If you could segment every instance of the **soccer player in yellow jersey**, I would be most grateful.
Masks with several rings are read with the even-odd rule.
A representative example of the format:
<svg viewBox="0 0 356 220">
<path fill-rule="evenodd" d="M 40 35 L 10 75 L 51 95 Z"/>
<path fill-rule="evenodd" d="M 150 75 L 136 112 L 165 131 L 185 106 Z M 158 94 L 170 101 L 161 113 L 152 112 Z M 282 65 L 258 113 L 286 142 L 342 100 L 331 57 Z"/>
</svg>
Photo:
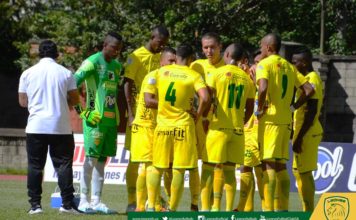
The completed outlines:
<svg viewBox="0 0 356 220">
<path fill-rule="evenodd" d="M 169 37 L 169 31 L 163 26 L 155 26 L 152 30 L 150 39 L 146 45 L 139 48 L 129 55 L 125 67 L 125 82 L 124 87 L 127 104 L 128 121 L 126 134 L 125 137 L 125 148 L 129 150 L 131 143 L 131 126 L 135 116 L 136 108 L 136 103 L 139 99 L 138 95 L 140 92 L 142 82 L 146 74 L 160 67 L 160 53 L 168 41 Z M 136 207 L 136 182 L 138 175 L 138 163 L 132 164 L 130 160 L 126 172 L 126 183 L 128 195 L 128 202 L 127 211 L 134 211 Z"/>
<path fill-rule="evenodd" d="M 212 32 L 208 32 L 202 36 L 201 45 L 202 43 L 202 49 L 206 59 L 199 59 L 193 62 L 189 67 L 202 75 L 205 79 L 212 71 L 221 66 L 225 65 L 224 61 L 221 56 L 221 51 L 222 47 L 221 40 L 218 34 Z M 191 199 L 191 211 L 198 211 L 198 205 L 200 190 L 200 186 L 199 181 L 200 179 L 198 169 L 192 171 L 191 169 L 189 179 L 190 183 Z M 201 155 L 202 151 L 205 147 L 206 139 L 206 135 L 203 128 L 203 120 L 205 124 L 209 120 L 207 119 L 212 117 L 210 113 L 209 117 L 202 119 L 198 122 L 196 127 L 197 139 L 197 143 L 199 159 L 201 159 Z"/>
<path fill-rule="evenodd" d="M 233 211 L 243 211 L 248 212 L 254 210 L 254 203 L 255 181 L 254 175 L 256 176 L 258 189 L 261 200 L 262 206 L 262 210 L 264 210 L 264 201 L 263 188 L 262 175 L 263 177 L 261 160 L 258 143 L 258 121 L 256 116 L 252 115 L 249 120 L 245 125 L 244 129 L 245 133 L 245 146 L 244 163 L 240 170 L 241 174 L 240 179 L 240 195 L 239 202 L 237 208 Z M 245 67 L 244 70 L 249 74 L 251 79 L 255 82 L 255 70 L 258 63 L 262 58 L 260 50 L 255 55 L 254 60 L 254 64 L 249 68 Z M 246 66 L 247 62 L 243 65 Z"/>
<path fill-rule="evenodd" d="M 294 123 L 293 146 L 294 155 L 293 162 L 293 172 L 297 180 L 298 190 L 301 200 L 302 200 L 303 210 L 312 212 L 314 209 L 314 203 L 315 185 L 312 171 L 317 169 L 318 146 L 322 138 L 323 130 L 319 118 L 323 99 L 322 88 L 322 82 L 318 74 L 313 70 L 312 63 L 312 54 L 307 48 L 294 54 L 292 58 L 292 63 L 295 65 L 299 72 L 303 74 L 308 81 L 313 87 L 315 91 L 314 95 L 304 104 L 294 112 Z M 299 98 L 303 99 L 301 92 L 297 91 L 296 96 L 297 102 L 292 106 L 297 108 Z"/>
<path fill-rule="evenodd" d="M 148 196 L 148 211 L 154 211 L 155 198 L 158 192 L 162 171 L 170 167 L 172 160 L 173 176 L 171 187 L 170 210 L 176 211 L 183 192 L 184 175 L 185 169 L 193 169 L 197 167 L 197 160 L 198 158 L 196 144 L 195 123 L 201 116 L 209 101 L 209 94 L 202 76 L 188 67 L 194 58 L 194 51 L 190 45 L 183 44 L 177 47 L 177 64 L 167 66 L 160 68 L 156 76 L 148 79 L 148 85 L 145 90 L 145 101 L 147 106 L 156 106 L 158 101 L 157 126 L 154 133 L 153 156 L 153 165 L 147 172 Z M 192 114 L 194 95 L 197 93 L 199 97 L 199 105 L 196 114 Z M 149 94 L 155 94 L 156 90 L 158 94 L 157 99 L 153 99 Z"/>
<path fill-rule="evenodd" d="M 156 126 L 157 109 L 147 108 L 144 100 L 143 89 L 146 85 L 148 79 L 155 75 L 158 69 L 147 74 L 143 80 L 141 88 L 139 100 L 137 104 L 136 116 L 132 124 L 132 128 L 131 130 L 132 134 L 131 147 L 131 163 L 141 163 L 141 165 L 138 178 L 137 177 L 136 188 L 137 204 L 136 211 L 145 211 L 145 203 L 147 198 L 146 177 L 146 169 L 151 165 L 152 161 L 152 152 L 153 136 L 154 130 Z M 176 59 L 175 54 L 176 52 L 173 48 L 167 47 L 161 52 L 160 63 L 161 66 L 169 65 L 175 63 Z M 156 208 L 160 209 L 161 207 Z"/>
<path fill-rule="evenodd" d="M 290 181 L 288 173 L 286 169 L 286 161 L 289 160 L 289 141 L 291 130 L 292 113 L 290 107 L 295 87 L 300 88 L 305 95 L 304 101 L 314 93 L 312 86 L 308 83 L 303 75 L 299 73 L 293 65 L 278 55 L 281 44 L 281 40 L 278 35 L 271 33 L 262 38 L 260 45 L 261 47 L 261 55 L 265 57 L 257 66 L 256 75 L 256 79 L 258 87 L 258 106 L 255 115 L 259 118 L 258 131 L 258 136 L 262 154 L 263 175 L 265 207 L 265 211 L 288 211 Z M 274 207 L 275 192 L 277 192 L 276 203 L 276 207 Z"/>
<path fill-rule="evenodd" d="M 211 192 L 210 186 L 205 183 L 214 176 L 214 181 L 217 180 L 213 187 L 214 195 L 214 202 L 211 211 L 220 211 L 220 205 L 223 187 L 225 182 L 226 198 L 226 211 L 232 211 L 236 190 L 236 185 L 235 170 L 236 164 L 243 164 L 244 160 L 244 125 L 253 113 L 254 99 L 255 91 L 252 79 L 239 67 L 244 57 L 244 51 L 241 45 L 235 43 L 228 46 L 223 56 L 226 65 L 215 70 L 207 77 L 207 82 L 215 98 L 216 107 L 213 113 L 213 117 L 209 125 L 209 129 L 207 134 L 206 149 L 203 150 L 203 162 L 205 166 L 209 166 L 215 169 L 203 169 L 201 178 L 202 192 L 206 191 Z M 209 207 L 208 203 L 202 204 L 202 211 L 208 211 Z M 225 180 L 221 181 L 222 177 Z"/>
</svg>

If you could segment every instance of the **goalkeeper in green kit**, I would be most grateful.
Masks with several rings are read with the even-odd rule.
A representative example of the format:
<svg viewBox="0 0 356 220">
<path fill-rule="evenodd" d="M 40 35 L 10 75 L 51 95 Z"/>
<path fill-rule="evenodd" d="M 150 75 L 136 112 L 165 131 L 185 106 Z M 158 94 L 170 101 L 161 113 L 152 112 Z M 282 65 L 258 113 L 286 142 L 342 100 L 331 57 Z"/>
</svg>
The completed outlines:
<svg viewBox="0 0 356 220">
<path fill-rule="evenodd" d="M 85 60 L 75 74 L 75 77 L 78 88 L 84 81 L 86 86 L 86 107 L 84 108 L 79 104 L 74 107 L 83 120 L 83 125 L 85 157 L 80 185 L 80 202 L 78 209 L 86 213 L 97 213 L 112 214 L 117 212 L 110 209 L 100 200 L 104 181 L 104 168 L 107 157 L 116 155 L 117 143 L 117 126 L 119 118 L 116 100 L 117 96 L 117 89 L 120 77 L 120 73 L 122 66 L 116 59 L 122 48 L 122 36 L 112 32 L 105 37 L 102 51 L 91 56 Z M 90 189 L 91 187 L 91 197 L 89 197 Z"/>
</svg>

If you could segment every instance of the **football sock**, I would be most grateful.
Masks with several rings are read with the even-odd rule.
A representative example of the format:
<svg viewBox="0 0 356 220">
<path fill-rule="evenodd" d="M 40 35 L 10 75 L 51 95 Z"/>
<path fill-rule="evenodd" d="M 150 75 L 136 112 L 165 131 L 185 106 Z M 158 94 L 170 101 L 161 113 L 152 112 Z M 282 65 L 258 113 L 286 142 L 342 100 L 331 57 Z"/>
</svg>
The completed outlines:
<svg viewBox="0 0 356 220">
<path fill-rule="evenodd" d="M 198 168 L 194 168 L 194 169 L 189 170 L 189 184 L 191 196 L 191 204 L 196 205 L 198 205 L 199 200 L 200 188 L 200 180 Z"/>
<path fill-rule="evenodd" d="M 219 167 L 215 167 L 214 170 L 213 190 L 214 194 L 214 200 L 212 208 L 213 211 L 220 211 L 221 199 L 223 190 L 224 182 L 224 174 L 223 169 Z"/>
<path fill-rule="evenodd" d="M 264 190 L 265 206 L 265 210 L 263 211 L 274 211 L 274 197 L 276 182 L 276 174 L 275 170 L 271 169 L 267 169 L 267 170 L 263 172 L 263 184 Z"/>
<path fill-rule="evenodd" d="M 312 174 L 312 172 L 308 172 L 300 174 L 297 170 L 293 170 L 294 175 L 296 178 L 298 187 L 298 191 L 301 201 L 302 201 L 303 211 L 308 211 L 312 212 L 314 209 L 314 201 L 315 187 L 315 183 Z"/>
<path fill-rule="evenodd" d="M 100 201 L 100 199 L 102 192 L 104 180 L 104 172 L 105 166 L 106 156 L 105 159 L 101 158 L 99 158 L 97 163 L 95 165 L 93 170 L 93 174 L 91 184 L 92 188 L 91 199 L 91 203 L 94 205 L 98 204 Z"/>
<path fill-rule="evenodd" d="M 254 193 L 254 180 L 253 173 L 251 172 L 242 172 L 241 174 L 240 191 L 240 195 L 238 207 L 237 209 L 240 211 L 253 211 Z"/>
<path fill-rule="evenodd" d="M 129 161 L 126 172 L 126 185 L 128 196 L 128 204 L 136 204 L 136 183 L 138 175 L 138 171 L 139 163 L 134 163 L 130 161 Z"/>
<path fill-rule="evenodd" d="M 90 190 L 90 187 L 92 176 L 94 166 L 97 162 L 97 158 L 89 157 L 86 156 L 84 161 L 82 173 L 82 177 L 80 181 L 80 193 L 81 191 L 80 198 L 80 203 L 87 203 L 89 199 L 88 198 Z"/>
<path fill-rule="evenodd" d="M 179 202 L 181 198 L 184 188 L 184 174 L 185 170 L 183 169 L 173 169 L 173 177 L 171 187 L 171 193 L 170 208 L 172 211 L 176 211 L 177 207 L 178 209 Z"/>
<path fill-rule="evenodd" d="M 264 201 L 263 184 L 263 174 L 262 167 L 258 166 L 254 167 L 254 168 L 256 179 L 258 190 L 260 196 L 261 202 L 262 211 L 264 211 Z"/>
<path fill-rule="evenodd" d="M 136 197 L 137 205 L 136 209 L 139 211 L 145 211 L 145 205 L 147 197 L 146 177 L 146 163 L 142 163 L 139 169 L 139 172 L 136 184 Z"/>
<path fill-rule="evenodd" d="M 279 179 L 278 178 L 276 174 L 276 183 L 274 197 L 274 211 L 283 211 L 282 206 L 280 198 L 281 192 L 282 194 L 281 188 L 281 184 L 280 186 L 281 182 L 277 180 Z"/>
<path fill-rule="evenodd" d="M 201 186 L 201 211 L 209 211 L 210 209 L 210 198 L 213 185 L 213 178 L 214 172 L 213 174 L 214 167 L 203 163 L 202 167 Z"/>
<path fill-rule="evenodd" d="M 160 185 L 161 175 L 161 171 L 153 166 L 152 165 L 146 168 L 146 180 L 148 199 L 148 209 L 154 209 L 155 207 L 155 201 L 159 192 L 158 190 Z"/>
<path fill-rule="evenodd" d="M 164 190 L 167 197 L 168 202 L 169 204 L 171 194 L 170 187 L 171 189 L 172 177 L 173 179 L 172 169 L 170 168 L 168 169 L 166 169 L 163 175 L 164 175 Z"/>
<path fill-rule="evenodd" d="M 235 164 L 234 166 L 224 165 L 223 171 L 224 171 L 225 186 L 226 196 L 226 211 L 232 211 L 236 192 L 236 185 L 235 168 Z"/>
<path fill-rule="evenodd" d="M 289 205 L 289 198 L 290 184 L 290 180 L 289 175 L 287 169 L 284 169 L 276 173 L 276 180 L 278 188 L 275 189 L 278 190 L 278 201 L 279 199 L 278 205 L 279 205 L 278 209 L 275 209 L 275 211 L 288 211 Z"/>
</svg>

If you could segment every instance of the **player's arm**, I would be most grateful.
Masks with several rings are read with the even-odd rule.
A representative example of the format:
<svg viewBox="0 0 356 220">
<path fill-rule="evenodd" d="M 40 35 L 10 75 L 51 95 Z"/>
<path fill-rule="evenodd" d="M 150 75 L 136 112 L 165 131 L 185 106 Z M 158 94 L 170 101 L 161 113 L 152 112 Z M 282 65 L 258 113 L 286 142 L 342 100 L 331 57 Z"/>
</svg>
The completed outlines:
<svg viewBox="0 0 356 220">
<path fill-rule="evenodd" d="M 268 80 L 264 78 L 260 78 L 262 79 L 259 79 L 257 83 L 258 83 L 258 104 L 257 111 L 255 113 L 258 118 L 260 118 L 264 113 L 264 108 L 267 94 L 268 84 Z"/>
<path fill-rule="evenodd" d="M 208 87 L 201 87 L 197 92 L 197 93 L 199 97 L 199 104 L 198 106 L 196 118 L 195 117 L 196 123 L 203 114 L 204 112 L 207 116 L 206 110 L 205 112 L 206 109 L 209 110 L 208 106 L 210 106 L 210 97 L 209 92 L 207 88 Z"/>
<path fill-rule="evenodd" d="M 135 102 L 134 97 L 132 94 L 133 89 L 134 85 L 134 81 L 132 79 L 125 77 L 124 80 L 124 91 L 127 104 L 128 120 L 129 125 L 130 127 L 134 119 L 134 106 Z"/>
<path fill-rule="evenodd" d="M 28 98 L 26 93 L 19 92 L 18 94 L 19 102 L 20 106 L 25 108 L 28 107 Z"/>
<path fill-rule="evenodd" d="M 75 90 L 71 90 L 67 92 L 67 100 L 68 106 L 74 106 L 78 104 L 79 102 L 80 104 L 79 95 L 78 89 L 73 89 Z"/>
<path fill-rule="evenodd" d="M 249 98 L 246 100 L 245 113 L 244 120 L 244 124 L 246 124 L 252 115 L 253 114 L 254 106 L 254 100 L 253 98 Z"/>
<path fill-rule="evenodd" d="M 291 110 L 293 111 L 301 106 L 308 101 L 308 99 L 314 95 L 315 91 L 313 87 L 309 82 L 306 82 L 301 86 L 298 88 L 302 90 L 302 92 L 300 96 L 297 101 L 293 104 L 292 103 Z"/>
<path fill-rule="evenodd" d="M 319 99 L 309 99 L 307 102 L 307 110 L 304 115 L 304 120 L 301 128 L 293 144 L 293 151 L 297 153 L 301 153 L 302 151 L 301 147 L 303 139 L 303 138 L 308 131 L 312 125 L 315 118 L 317 114 L 318 100 Z"/>
<path fill-rule="evenodd" d="M 146 107 L 149 108 L 157 109 L 158 107 L 158 100 L 156 98 L 155 94 L 150 93 L 146 92 L 144 94 L 144 99 Z"/>
</svg>

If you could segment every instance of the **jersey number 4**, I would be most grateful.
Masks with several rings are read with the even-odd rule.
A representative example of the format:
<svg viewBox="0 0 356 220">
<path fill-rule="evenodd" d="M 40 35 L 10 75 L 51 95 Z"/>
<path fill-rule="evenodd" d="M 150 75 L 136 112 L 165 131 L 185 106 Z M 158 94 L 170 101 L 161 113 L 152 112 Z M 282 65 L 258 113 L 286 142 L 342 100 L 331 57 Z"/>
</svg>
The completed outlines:
<svg viewBox="0 0 356 220">
<path fill-rule="evenodd" d="M 173 89 L 174 85 L 174 82 L 172 82 L 170 83 L 165 96 L 165 101 L 167 101 L 171 103 L 171 107 L 172 105 L 173 107 L 176 100 L 176 89 Z"/>
<path fill-rule="evenodd" d="M 239 85 L 237 86 L 233 83 L 228 86 L 229 94 L 228 104 L 228 108 L 232 108 L 235 100 L 235 106 L 238 110 L 239 109 L 241 101 L 241 97 L 244 89 L 244 85 Z M 237 91 L 236 100 L 235 99 L 235 91 Z"/>
</svg>

